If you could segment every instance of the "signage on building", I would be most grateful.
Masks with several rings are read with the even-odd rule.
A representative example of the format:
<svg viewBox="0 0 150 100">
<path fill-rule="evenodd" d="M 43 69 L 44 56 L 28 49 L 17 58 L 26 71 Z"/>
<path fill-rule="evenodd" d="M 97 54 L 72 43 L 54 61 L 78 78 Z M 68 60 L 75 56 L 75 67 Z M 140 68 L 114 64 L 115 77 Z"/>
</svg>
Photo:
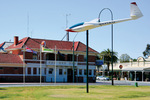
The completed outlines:
<svg viewBox="0 0 150 100">
<path fill-rule="evenodd" d="M 100 66 L 104 64 L 103 61 L 104 60 L 96 60 L 96 66 Z"/>
<path fill-rule="evenodd" d="M 121 65 L 118 67 L 121 69 L 124 67 Z"/>
</svg>

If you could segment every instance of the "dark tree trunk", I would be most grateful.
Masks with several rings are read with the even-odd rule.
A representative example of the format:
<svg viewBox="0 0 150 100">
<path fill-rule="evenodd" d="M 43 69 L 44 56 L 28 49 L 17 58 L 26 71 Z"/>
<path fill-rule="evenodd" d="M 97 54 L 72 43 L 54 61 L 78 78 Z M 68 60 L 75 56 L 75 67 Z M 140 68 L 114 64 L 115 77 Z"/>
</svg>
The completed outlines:
<svg viewBox="0 0 150 100">
<path fill-rule="evenodd" d="M 107 63 L 107 76 L 111 76 L 109 74 L 109 67 L 110 63 Z"/>
</svg>

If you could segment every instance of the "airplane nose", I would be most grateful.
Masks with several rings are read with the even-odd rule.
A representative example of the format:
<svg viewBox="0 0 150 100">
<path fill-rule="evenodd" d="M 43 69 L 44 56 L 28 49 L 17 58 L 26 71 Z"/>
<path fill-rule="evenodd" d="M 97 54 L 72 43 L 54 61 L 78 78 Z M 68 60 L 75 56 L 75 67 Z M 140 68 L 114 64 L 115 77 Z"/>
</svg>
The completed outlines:
<svg viewBox="0 0 150 100">
<path fill-rule="evenodd" d="M 69 32 L 70 29 L 68 28 L 64 30 L 67 31 Z"/>
<path fill-rule="evenodd" d="M 67 28 L 65 31 L 72 32 L 77 32 L 72 30 L 72 29 Z"/>
</svg>

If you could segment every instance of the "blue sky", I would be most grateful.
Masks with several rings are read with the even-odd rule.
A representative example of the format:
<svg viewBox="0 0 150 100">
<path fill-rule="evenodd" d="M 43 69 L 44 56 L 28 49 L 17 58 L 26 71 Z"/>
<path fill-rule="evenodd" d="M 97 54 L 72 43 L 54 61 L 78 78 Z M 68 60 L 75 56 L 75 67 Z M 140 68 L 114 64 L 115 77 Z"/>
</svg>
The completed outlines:
<svg viewBox="0 0 150 100">
<path fill-rule="evenodd" d="M 71 26 L 75 24 L 80 22 L 89 21 L 98 17 L 99 12 L 104 8 L 110 8 L 114 15 L 114 19 L 118 19 L 127 18 L 130 16 L 130 4 L 133 0 L 0 0 L 0 43 L 7 41 L 13 41 L 13 36 L 19 36 L 19 39 L 22 39 L 24 37 L 40 38 L 44 39 L 61 40 L 64 36 L 66 34 L 65 30 L 66 26 L 66 14 L 71 14 L 68 17 L 68 26 Z M 143 55 L 142 53 L 145 49 L 147 44 L 150 43 L 150 38 L 149 40 L 150 34 L 149 32 L 150 28 L 150 19 L 149 21 L 150 14 L 149 10 L 150 6 L 149 7 L 150 1 L 148 0 L 134 0 L 138 5 L 144 16 L 137 20 L 114 24 L 114 49 L 118 54 L 118 58 L 122 54 L 127 53 L 132 58 L 136 58 Z M 99 52 L 111 47 L 111 35 L 110 26 L 103 26 L 105 27 L 100 27 L 89 31 L 89 43 L 90 47 L 91 47 Z M 80 41 L 86 43 L 86 32 L 79 32 L 75 40 L 76 41 Z M 101 14 L 101 21 L 110 20 L 110 12 L 106 10 Z M 76 33 L 70 33 L 70 41 L 72 41 Z M 28 14 L 29 16 L 29 33 L 27 30 Z"/>
</svg>

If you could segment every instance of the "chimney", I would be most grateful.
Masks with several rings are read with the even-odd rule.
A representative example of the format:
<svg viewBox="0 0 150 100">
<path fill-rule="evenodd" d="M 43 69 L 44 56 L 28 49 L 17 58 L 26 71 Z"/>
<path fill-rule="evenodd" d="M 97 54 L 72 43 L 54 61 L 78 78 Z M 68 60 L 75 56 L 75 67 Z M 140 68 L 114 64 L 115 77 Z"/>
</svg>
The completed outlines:
<svg viewBox="0 0 150 100">
<path fill-rule="evenodd" d="M 18 43 L 18 36 L 14 36 L 14 45 L 15 47 Z"/>
</svg>

